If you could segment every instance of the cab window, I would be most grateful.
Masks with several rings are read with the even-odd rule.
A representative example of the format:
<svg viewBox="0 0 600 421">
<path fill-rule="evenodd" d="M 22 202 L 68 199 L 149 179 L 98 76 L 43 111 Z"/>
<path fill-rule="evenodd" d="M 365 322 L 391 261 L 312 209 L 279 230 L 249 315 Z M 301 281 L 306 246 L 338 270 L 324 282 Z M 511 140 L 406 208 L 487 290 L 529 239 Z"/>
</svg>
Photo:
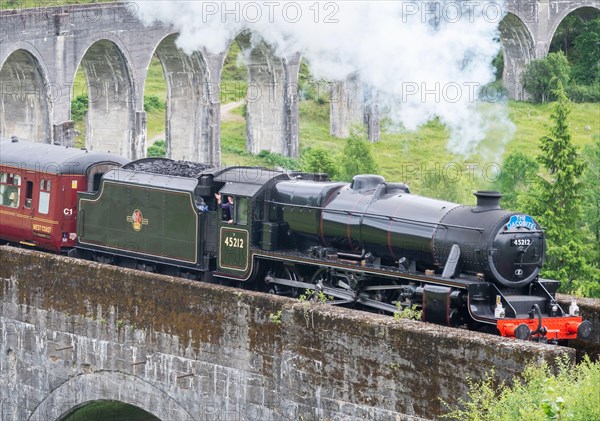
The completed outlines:
<svg viewBox="0 0 600 421">
<path fill-rule="evenodd" d="M 247 225 L 248 209 L 248 198 L 242 197 L 236 199 L 236 203 L 234 207 L 235 213 L 235 218 L 234 220 L 236 224 L 241 225 Z"/>
<path fill-rule="evenodd" d="M 263 219 L 264 202 L 262 201 L 258 201 L 255 203 L 254 212 L 254 221 L 262 221 Z"/>
<path fill-rule="evenodd" d="M 21 178 L 20 175 L 12 173 L 0 173 L 0 205 L 5 206 L 16 208 L 19 207 Z"/>
<path fill-rule="evenodd" d="M 40 182 L 39 202 L 38 209 L 39 214 L 48 214 L 49 210 L 50 194 L 51 185 L 51 181 L 43 178 Z"/>
</svg>

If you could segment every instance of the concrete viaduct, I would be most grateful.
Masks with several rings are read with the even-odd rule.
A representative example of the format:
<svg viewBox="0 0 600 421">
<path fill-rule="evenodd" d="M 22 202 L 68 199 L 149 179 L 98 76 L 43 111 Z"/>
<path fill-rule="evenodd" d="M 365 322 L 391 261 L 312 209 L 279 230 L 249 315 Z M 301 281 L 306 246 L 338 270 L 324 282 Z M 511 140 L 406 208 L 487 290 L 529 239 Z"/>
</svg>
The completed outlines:
<svg viewBox="0 0 600 421">
<path fill-rule="evenodd" d="M 168 155 L 173 158 L 207 162 L 220 162 L 220 80 L 226 51 L 214 54 L 202 49 L 189 56 L 174 46 L 177 34 L 173 29 L 159 24 L 147 28 L 136 18 L 136 4 L 107 3 L 98 4 L 1 11 L 0 19 L 0 137 L 18 136 L 23 139 L 73 144 L 73 132 L 70 105 L 75 75 L 80 64 L 86 75 L 90 100 L 86 129 L 86 148 L 121 154 L 133 159 L 144 157 L 146 152 L 146 117 L 143 104 L 147 71 L 154 53 L 160 59 L 167 81 L 166 135 Z M 252 153 L 267 150 L 289 156 L 298 155 L 298 108 L 296 92 L 301 53 L 278 58 L 267 45 L 258 45 L 248 55 L 249 85 L 254 87 L 255 95 L 247 101 L 247 150 Z M 566 16 L 572 13 L 584 19 L 599 15 L 600 0 L 562 1 L 519 1 L 506 3 L 507 13 L 499 25 L 505 57 L 504 82 L 512 98 L 523 99 L 524 93 L 518 78 L 526 64 L 533 59 L 545 56 L 557 27 Z M 338 90 L 337 100 L 331 102 L 331 134 L 346 137 L 351 123 L 365 123 L 371 141 L 379 137 L 379 117 L 377 107 L 370 99 L 374 95 L 351 78 L 335 85 Z M 243 44 L 245 36 L 236 39 Z"/>
</svg>

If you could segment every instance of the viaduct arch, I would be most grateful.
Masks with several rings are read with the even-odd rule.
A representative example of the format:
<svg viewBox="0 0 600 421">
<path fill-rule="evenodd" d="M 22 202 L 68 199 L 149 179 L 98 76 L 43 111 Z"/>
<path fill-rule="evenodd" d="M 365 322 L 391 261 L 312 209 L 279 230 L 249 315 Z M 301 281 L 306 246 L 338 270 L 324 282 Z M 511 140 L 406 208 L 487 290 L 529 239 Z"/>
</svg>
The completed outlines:
<svg viewBox="0 0 600 421">
<path fill-rule="evenodd" d="M 122 408 L 128 405 L 150 414 L 162 421 L 176 420 L 191 421 L 195 418 L 166 392 L 136 376 L 116 371 L 100 371 L 81 374 L 69 379 L 51 392 L 35 409 L 27 421 L 68 421 L 70 416 L 88 406 L 95 406 L 91 411 L 98 408 L 97 404 L 106 401 L 120 403 Z"/>
<path fill-rule="evenodd" d="M 133 72 L 131 64 L 132 60 L 127 51 L 118 38 L 110 34 L 100 34 L 84 52 L 80 61 L 82 67 L 85 74 L 88 88 L 89 105 L 86 126 L 86 147 L 92 150 L 101 150 L 111 152 L 123 156 L 136 156 L 136 142 L 134 141 L 135 101 L 132 78 Z M 68 72 L 73 75 L 74 84 L 74 76 L 78 66 Z"/>
<path fill-rule="evenodd" d="M 210 163 L 220 161 L 220 78 L 226 51 L 214 54 L 201 49 L 189 56 L 175 46 L 176 32 L 171 28 L 158 24 L 146 27 L 133 16 L 125 3 L 64 6 L 0 12 L 2 38 L 0 42 L 0 106 L 3 111 L 0 121 L 0 137 L 16 136 L 28 140 L 73 144 L 73 124 L 69 113 L 75 74 L 80 64 L 84 71 L 90 95 L 86 131 L 86 147 L 94 150 L 109 151 L 135 159 L 146 155 L 146 115 L 144 111 L 144 88 L 149 64 L 155 52 L 161 63 L 167 82 L 166 138 L 169 157 Z M 263 149 L 290 156 L 297 156 L 298 130 L 295 90 L 287 85 L 297 80 L 299 53 L 288 58 L 278 57 L 265 45 L 253 46 L 250 54 L 249 81 L 257 90 L 257 96 L 249 101 L 248 126 L 248 150 L 256 153 Z M 17 68 L 26 68 L 28 72 L 16 72 Z"/>
<path fill-rule="evenodd" d="M 500 23 L 499 28 L 504 56 L 503 82 L 508 91 L 510 98 L 520 100 L 526 99 L 526 95 L 520 82 L 520 76 L 527 64 L 533 60 L 545 57 L 548 53 L 550 45 L 559 25 L 567 16 L 574 14 L 583 20 L 591 19 L 600 15 L 600 1 L 585 0 L 576 2 L 566 1 L 543 2 L 537 1 L 507 3 L 507 13 Z"/>
<path fill-rule="evenodd" d="M 233 42 L 237 42 L 245 56 L 246 65 L 248 69 L 248 87 L 246 119 L 247 144 L 246 148 L 249 153 L 257 154 L 263 149 L 289 156 L 298 156 L 298 131 L 297 86 L 301 57 L 300 53 L 293 54 L 289 57 L 278 57 L 270 46 L 260 39 L 255 39 L 249 31 L 244 31 L 229 42 L 228 50 Z"/>
<path fill-rule="evenodd" d="M 211 112 L 209 96 L 211 92 L 208 65 L 201 52 L 188 55 L 175 46 L 177 33 L 171 33 L 162 39 L 155 50 L 157 56 L 161 63 L 167 84 L 166 133 L 167 156 L 183 156 L 190 160 L 202 162 L 203 158 L 214 156 L 219 153 L 215 149 L 215 142 L 210 142 L 211 130 L 209 117 Z"/>
<path fill-rule="evenodd" d="M 16 82 L 10 86 L 2 86 L 2 99 L 0 103 L 0 136 L 3 132 L 25 138 L 38 139 L 50 138 L 51 134 L 49 128 L 52 111 L 52 102 L 48 100 L 48 96 L 45 90 L 39 88 L 43 86 L 48 86 L 48 70 L 39 52 L 25 43 L 20 43 L 20 48 L 15 50 L 3 60 L 0 70 L 0 81 L 12 80 Z"/>
</svg>

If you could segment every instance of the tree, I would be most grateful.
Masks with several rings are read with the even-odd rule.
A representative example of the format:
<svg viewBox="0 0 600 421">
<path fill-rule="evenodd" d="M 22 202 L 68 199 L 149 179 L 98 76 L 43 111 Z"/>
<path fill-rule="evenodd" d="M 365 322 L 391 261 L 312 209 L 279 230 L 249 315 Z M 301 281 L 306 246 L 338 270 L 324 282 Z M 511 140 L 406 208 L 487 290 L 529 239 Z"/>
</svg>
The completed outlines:
<svg viewBox="0 0 600 421">
<path fill-rule="evenodd" d="M 147 152 L 147 157 L 166 157 L 166 142 L 163 140 L 158 140 L 152 144 L 154 145 L 149 146 Z"/>
<path fill-rule="evenodd" d="M 578 83 L 586 85 L 590 85 L 596 83 L 600 83 L 600 18 L 599 18 L 579 24 L 582 28 L 581 33 L 575 38 L 573 51 L 572 72 L 573 80 Z"/>
<path fill-rule="evenodd" d="M 501 50 L 497 55 L 492 61 L 492 65 L 494 68 L 495 80 L 497 81 L 502 79 L 504 68 L 504 52 Z"/>
<path fill-rule="evenodd" d="M 166 103 L 157 96 L 155 95 L 151 95 L 147 96 L 144 96 L 144 111 L 149 112 L 156 110 L 164 110 L 166 107 Z"/>
<path fill-rule="evenodd" d="M 262 161 L 265 166 L 272 168 L 278 168 L 290 170 L 294 170 L 299 169 L 299 163 L 297 159 L 292 158 L 265 150 L 261 150 L 256 157 Z"/>
<path fill-rule="evenodd" d="M 558 88 L 553 92 L 557 99 L 554 112 L 550 117 L 554 124 L 549 130 L 549 134 L 540 139 L 541 154 L 537 159 L 546 171 L 537 177 L 529 195 L 525 199 L 524 208 L 532 214 L 545 229 L 547 245 L 546 261 L 543 276 L 554 278 L 563 281 L 564 290 L 570 291 L 589 292 L 595 288 L 593 284 L 588 285 L 597 274 L 589 263 L 590 251 L 584 244 L 582 209 L 583 202 L 581 177 L 585 168 L 585 163 L 572 143 L 568 120 L 570 112 L 570 102 L 565 94 L 563 86 L 559 80 Z"/>
<path fill-rule="evenodd" d="M 516 209 L 518 206 L 518 196 L 521 194 L 526 194 L 530 189 L 539 169 L 539 164 L 533 159 L 520 152 L 510 153 L 504 162 L 499 176 L 494 184 L 494 188 L 503 194 L 502 203 L 504 209 Z"/>
<path fill-rule="evenodd" d="M 553 94 L 554 79 L 558 80 L 565 87 L 570 80 L 570 66 L 566 56 L 562 51 L 550 53 L 547 57 L 533 61 L 527 65 L 521 77 L 521 81 L 526 91 L 534 102 L 543 103 L 549 100 L 555 100 L 556 98 Z"/>
<path fill-rule="evenodd" d="M 77 95 L 71 102 L 71 120 L 80 120 L 84 118 L 88 110 L 88 106 L 89 100 L 87 95 Z"/>
<path fill-rule="evenodd" d="M 341 158 L 341 169 L 340 178 L 346 181 L 350 181 L 354 175 L 361 174 L 377 174 L 379 170 L 372 153 L 372 146 L 363 130 L 353 129 L 345 145 Z"/>
<path fill-rule="evenodd" d="M 581 34 L 582 28 L 582 23 L 580 18 L 573 14 L 568 14 L 562 21 L 557 28 L 550 45 L 549 50 L 551 52 L 563 51 L 567 56 L 570 62 L 573 52 L 573 47 L 575 39 Z"/>
<path fill-rule="evenodd" d="M 339 167 L 333 155 L 328 150 L 321 148 L 308 148 L 303 151 L 300 164 L 302 171 L 318 173 L 325 173 L 329 175 L 330 179 L 336 179 L 339 172 Z"/>
<path fill-rule="evenodd" d="M 587 163 L 587 167 L 583 174 L 582 181 L 585 187 L 584 194 L 584 207 L 583 205 L 584 219 L 589 226 L 590 241 L 594 249 L 595 259 L 596 265 L 600 264 L 600 136 L 596 135 L 593 144 L 587 145 L 584 151 L 584 157 Z"/>
<path fill-rule="evenodd" d="M 429 171 L 424 171 L 420 187 L 418 194 L 428 197 L 444 200 L 457 203 L 474 204 L 476 198 L 471 194 L 476 189 L 474 177 L 465 177 L 455 174 L 451 169 L 447 171 L 445 167 L 441 168 Z"/>
</svg>

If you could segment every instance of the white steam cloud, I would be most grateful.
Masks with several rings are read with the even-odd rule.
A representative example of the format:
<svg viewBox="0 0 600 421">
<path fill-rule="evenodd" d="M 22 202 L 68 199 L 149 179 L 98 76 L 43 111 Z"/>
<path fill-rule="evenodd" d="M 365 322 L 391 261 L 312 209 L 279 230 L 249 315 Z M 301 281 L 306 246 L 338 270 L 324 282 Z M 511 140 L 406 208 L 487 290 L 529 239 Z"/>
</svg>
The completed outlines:
<svg viewBox="0 0 600 421">
<path fill-rule="evenodd" d="M 490 142 L 503 144 L 513 135 L 514 127 L 507 117 L 507 111 L 495 89 L 484 88 L 495 79 L 491 62 L 500 50 L 498 26 L 504 15 L 503 4 L 495 0 L 469 1 L 443 0 L 433 2 L 411 1 L 217 1 L 153 1 L 136 2 L 143 20 L 148 24 L 158 20 L 174 26 L 181 34 L 176 44 L 188 53 L 203 47 L 214 53 L 226 51 L 230 43 L 238 34 L 247 29 L 273 47 L 279 56 L 288 57 L 299 51 L 309 61 L 312 74 L 326 80 L 342 80 L 356 72 L 362 81 L 379 92 L 379 103 L 392 120 L 411 131 L 435 117 L 448 127 L 451 136 L 448 147 L 452 152 L 466 156 L 473 154 L 482 140 L 494 137 Z M 482 107 L 481 94 L 483 88 L 483 100 L 489 102 Z"/>
</svg>

